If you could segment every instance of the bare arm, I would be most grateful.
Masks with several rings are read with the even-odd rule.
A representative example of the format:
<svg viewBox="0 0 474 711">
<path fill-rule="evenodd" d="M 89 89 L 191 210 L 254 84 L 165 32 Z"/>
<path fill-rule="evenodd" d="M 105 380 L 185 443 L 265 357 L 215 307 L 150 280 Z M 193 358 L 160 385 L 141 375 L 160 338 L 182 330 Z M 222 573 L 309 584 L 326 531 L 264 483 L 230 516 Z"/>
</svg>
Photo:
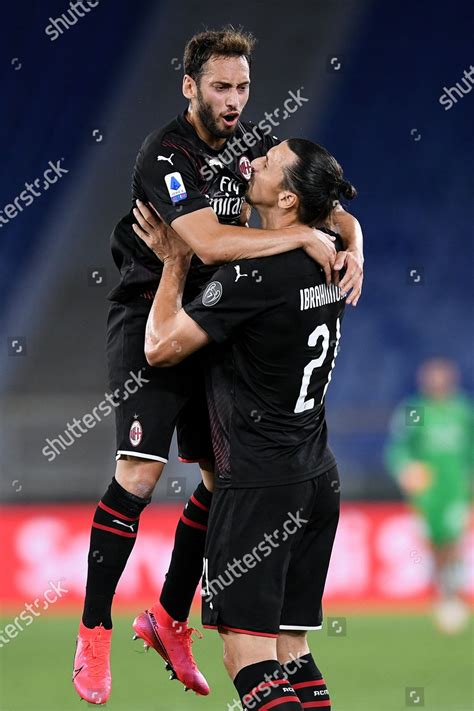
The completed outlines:
<svg viewBox="0 0 474 711">
<path fill-rule="evenodd" d="M 174 219 L 171 228 L 182 238 L 205 264 L 221 263 L 243 259 L 270 256 L 302 248 L 324 269 L 327 282 L 330 283 L 332 276 L 332 269 L 336 255 L 335 249 L 331 239 L 324 233 L 304 225 L 297 226 L 282 230 L 264 230 L 221 224 L 212 208 L 204 208 Z M 134 209 L 134 214 L 141 228 L 148 233 L 157 232 L 163 229 L 156 214 L 144 203 L 137 201 L 138 209 Z"/>
<path fill-rule="evenodd" d="M 335 226 L 336 230 L 340 235 L 346 250 L 347 251 L 358 253 L 363 257 L 363 235 L 361 225 L 355 217 L 342 208 L 339 202 L 335 207 L 332 214 L 332 219 Z"/>
<path fill-rule="evenodd" d="M 173 221 L 171 226 L 204 262 L 208 264 L 221 263 L 243 259 L 270 256 L 303 247 L 306 239 L 312 235 L 312 229 L 305 226 L 290 228 L 284 231 L 264 230 L 221 224 L 212 208 L 206 208 L 178 218 Z"/>
<path fill-rule="evenodd" d="M 331 214 L 333 228 L 339 233 L 343 242 L 345 250 L 338 253 L 333 266 L 333 271 L 337 273 L 341 270 L 346 269 L 345 274 L 339 284 L 342 291 L 347 293 L 351 292 L 347 299 L 347 303 L 356 306 L 362 292 L 364 258 L 363 253 L 363 236 L 360 224 L 356 218 L 346 211 L 338 203 Z"/>
<path fill-rule="evenodd" d="M 182 296 L 191 256 L 177 256 L 169 257 L 164 260 L 161 280 L 147 321 L 145 337 L 145 355 L 148 362 L 151 366 L 164 367 L 175 365 L 195 351 L 209 343 L 210 339 L 206 332 L 194 321 L 190 318 L 182 308 Z"/>
</svg>

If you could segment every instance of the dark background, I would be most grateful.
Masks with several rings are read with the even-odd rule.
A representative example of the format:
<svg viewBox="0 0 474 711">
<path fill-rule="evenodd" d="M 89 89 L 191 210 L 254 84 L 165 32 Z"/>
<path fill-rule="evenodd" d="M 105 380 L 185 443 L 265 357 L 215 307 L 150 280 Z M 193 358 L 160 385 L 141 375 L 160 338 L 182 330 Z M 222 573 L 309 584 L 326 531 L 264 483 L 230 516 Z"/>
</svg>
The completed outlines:
<svg viewBox="0 0 474 711">
<path fill-rule="evenodd" d="M 473 96 L 467 92 L 448 112 L 438 101 L 445 88 L 455 86 L 473 61 L 471 2 L 445 4 L 348 0 L 236 3 L 103 0 L 54 41 L 44 32 L 49 22 L 69 9 L 65 1 L 9 3 L 2 13 L 1 74 L 1 162 L 0 211 L 59 159 L 66 174 L 7 224 L 0 227 L 0 286 L 1 496 L 6 501 L 97 499 L 114 472 L 114 429 L 111 415 L 50 464 L 41 452 L 46 440 L 64 432 L 68 421 L 92 411 L 107 391 L 105 349 L 106 294 L 118 279 L 109 251 L 109 233 L 130 204 L 130 179 L 135 156 L 145 135 L 186 107 L 181 93 L 182 53 L 185 42 L 195 32 L 230 22 L 253 32 L 259 39 L 253 62 L 251 97 L 244 116 L 255 121 L 282 105 L 289 91 L 300 91 L 309 101 L 274 130 L 281 137 L 304 136 L 324 144 L 343 164 L 347 177 L 359 188 L 359 199 L 350 207 L 365 228 L 366 282 L 359 307 L 347 310 L 340 352 L 328 397 L 330 440 L 342 470 L 345 497 L 388 498 L 398 494 L 384 469 L 382 455 L 389 414 L 398 401 L 413 390 L 415 368 L 426 356 L 447 355 L 460 364 L 465 389 L 474 389 L 472 311 L 472 162 Z M 196 467 L 177 464 L 174 452 L 154 498 L 177 497 L 168 485 L 170 476 L 183 478 L 183 497 L 191 492 L 191 481 L 199 476 Z"/>
</svg>

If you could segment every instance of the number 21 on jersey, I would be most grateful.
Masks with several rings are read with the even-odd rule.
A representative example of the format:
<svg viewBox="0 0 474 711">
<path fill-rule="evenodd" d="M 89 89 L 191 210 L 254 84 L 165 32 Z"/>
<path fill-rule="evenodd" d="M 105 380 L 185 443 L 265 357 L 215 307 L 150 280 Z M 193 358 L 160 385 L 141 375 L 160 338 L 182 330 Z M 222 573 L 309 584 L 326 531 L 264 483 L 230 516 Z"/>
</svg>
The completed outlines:
<svg viewBox="0 0 474 711">
<path fill-rule="evenodd" d="M 304 369 L 300 392 L 294 410 L 297 414 L 315 408 L 315 398 L 306 399 L 312 375 L 314 370 L 323 366 L 326 360 L 330 346 L 330 332 L 327 324 L 319 324 L 309 336 L 307 345 L 312 348 L 316 347 L 322 338 L 322 351 L 318 358 L 311 360 Z M 338 346 L 340 338 L 340 319 L 338 318 L 336 324 L 336 337 L 334 345 L 334 354 L 331 366 L 329 370 L 327 380 L 323 388 L 321 399 L 319 404 L 322 404 L 331 378 L 338 350 Z"/>
</svg>

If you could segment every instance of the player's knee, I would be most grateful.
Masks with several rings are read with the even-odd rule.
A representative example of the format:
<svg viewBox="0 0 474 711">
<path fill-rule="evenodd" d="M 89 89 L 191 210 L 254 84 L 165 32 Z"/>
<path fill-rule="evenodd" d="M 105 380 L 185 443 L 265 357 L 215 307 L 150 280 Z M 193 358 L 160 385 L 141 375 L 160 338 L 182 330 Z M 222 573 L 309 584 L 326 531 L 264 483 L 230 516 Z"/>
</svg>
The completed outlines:
<svg viewBox="0 0 474 711">
<path fill-rule="evenodd" d="M 155 461 L 145 460 L 137 458 L 128 457 L 120 459 L 117 463 L 115 478 L 122 487 L 131 493 L 142 498 L 148 498 L 151 496 L 164 468 L 164 463 Z"/>
<path fill-rule="evenodd" d="M 288 630 L 280 633 L 278 639 L 301 640 L 306 639 L 307 635 L 306 630 Z"/>
<path fill-rule="evenodd" d="M 278 659 L 282 665 L 309 652 L 309 649 L 307 641 L 307 635 L 306 631 L 295 631 L 286 631 L 280 634 L 277 641 L 277 649 Z"/>
<path fill-rule="evenodd" d="M 237 656 L 235 650 L 231 644 L 229 644 L 225 634 L 221 633 L 221 637 L 223 641 L 223 662 L 226 669 L 232 680 L 234 678 L 237 672 L 236 670 L 237 666 Z"/>
</svg>

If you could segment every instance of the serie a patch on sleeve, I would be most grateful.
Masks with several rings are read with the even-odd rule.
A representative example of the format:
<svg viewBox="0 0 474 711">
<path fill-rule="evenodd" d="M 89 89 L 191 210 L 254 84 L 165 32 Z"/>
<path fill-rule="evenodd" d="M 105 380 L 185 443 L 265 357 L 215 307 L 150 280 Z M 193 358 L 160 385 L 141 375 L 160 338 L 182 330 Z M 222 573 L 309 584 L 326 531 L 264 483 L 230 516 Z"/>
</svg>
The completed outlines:
<svg viewBox="0 0 474 711">
<path fill-rule="evenodd" d="M 176 171 L 165 175 L 165 181 L 167 188 L 169 194 L 172 202 L 175 203 L 180 201 L 186 199 L 187 195 L 186 189 L 182 178 L 181 173 Z"/>
<path fill-rule="evenodd" d="M 204 306 L 210 307 L 217 303 L 220 299 L 222 295 L 223 291 L 223 287 L 221 282 L 217 281 L 212 281 L 206 288 L 202 296 L 202 302 Z"/>
</svg>

